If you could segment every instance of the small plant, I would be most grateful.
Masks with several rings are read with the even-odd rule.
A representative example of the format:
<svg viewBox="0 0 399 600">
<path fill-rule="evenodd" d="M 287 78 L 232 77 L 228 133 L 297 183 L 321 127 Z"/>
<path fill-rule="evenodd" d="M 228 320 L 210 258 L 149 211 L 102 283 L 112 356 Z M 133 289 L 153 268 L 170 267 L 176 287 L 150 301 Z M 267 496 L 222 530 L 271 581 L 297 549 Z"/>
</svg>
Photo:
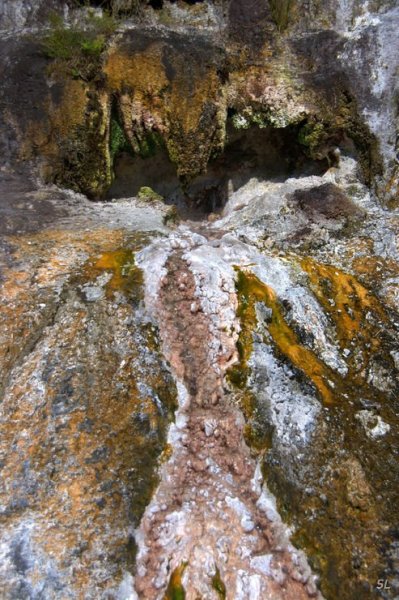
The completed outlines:
<svg viewBox="0 0 399 600">
<path fill-rule="evenodd" d="M 280 32 L 285 30 L 287 28 L 293 3 L 293 0 L 269 0 L 269 4 L 271 9 L 272 15 L 277 27 Z"/>
<path fill-rule="evenodd" d="M 43 52 L 50 58 L 66 64 L 69 72 L 73 77 L 88 80 L 93 79 L 99 70 L 100 57 L 106 46 L 107 39 L 115 31 L 116 23 L 112 16 L 105 14 L 99 16 L 92 12 L 88 12 L 81 27 L 67 26 L 60 15 L 53 13 L 50 18 L 50 31 L 43 37 L 42 44 Z"/>
</svg>

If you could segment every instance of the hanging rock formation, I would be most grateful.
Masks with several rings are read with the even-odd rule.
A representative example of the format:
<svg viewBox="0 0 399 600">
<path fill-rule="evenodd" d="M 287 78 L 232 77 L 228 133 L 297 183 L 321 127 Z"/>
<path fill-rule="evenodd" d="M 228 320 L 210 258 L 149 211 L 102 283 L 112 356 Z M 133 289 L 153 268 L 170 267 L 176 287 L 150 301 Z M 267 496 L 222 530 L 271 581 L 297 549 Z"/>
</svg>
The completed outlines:
<svg viewBox="0 0 399 600">
<path fill-rule="evenodd" d="M 394 2 L 364 7 L 362 3 L 340 4 L 286 2 L 286 14 L 265 0 L 261 2 L 202 2 L 192 5 L 165 2 L 160 9 L 142 6 L 139 16 L 116 29 L 107 48 L 97 57 L 95 48 L 82 41 L 82 57 L 68 58 L 64 38 L 49 52 L 39 33 L 11 41 L 6 29 L 2 53 L 2 118 L 18 140 L 14 155 L 23 160 L 40 157 L 42 176 L 94 197 L 101 197 L 109 188 L 112 177 L 112 114 L 118 121 L 132 150 L 145 155 L 154 144 L 164 144 L 179 176 L 186 182 L 205 171 L 209 159 L 224 149 L 227 114 L 232 115 L 237 128 L 251 125 L 278 127 L 298 126 L 297 134 L 305 152 L 316 158 L 326 158 L 338 143 L 356 147 L 366 181 L 373 184 L 385 201 L 395 200 L 397 189 L 395 122 L 397 118 L 396 79 L 397 58 L 395 28 L 397 9 Z M 43 12 L 22 2 L 19 12 L 3 1 L 4 25 L 38 24 Z M 78 27 L 74 19 L 84 20 L 65 5 L 72 27 Z"/>
<path fill-rule="evenodd" d="M 0 597 L 6 599 L 209 600 L 394 599 L 399 593 L 398 485 L 399 381 L 399 244 L 397 134 L 398 9 L 395 2 L 265 1 L 110 1 L 105 14 L 94 1 L 91 10 L 78 2 L 12 2 L 0 1 L 0 143 L 3 160 L 0 172 L 0 522 Z"/>
</svg>

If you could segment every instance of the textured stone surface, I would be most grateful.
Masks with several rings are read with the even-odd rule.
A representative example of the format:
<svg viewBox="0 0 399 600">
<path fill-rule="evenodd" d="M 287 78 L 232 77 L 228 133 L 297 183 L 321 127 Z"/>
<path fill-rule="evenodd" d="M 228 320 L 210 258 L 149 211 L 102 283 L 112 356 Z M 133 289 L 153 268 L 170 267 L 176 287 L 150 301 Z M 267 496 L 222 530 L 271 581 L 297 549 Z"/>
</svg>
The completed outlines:
<svg viewBox="0 0 399 600">
<path fill-rule="evenodd" d="M 266 0 L 259 2 L 203 3 L 193 6 L 182 4 L 177 8 L 166 1 L 161 11 L 143 7 L 139 25 L 132 18 L 122 25 L 90 77 L 74 74 L 60 58 L 52 63 L 40 52 L 40 33 L 12 42 L 6 33 L 1 60 L 3 75 L 2 117 L 19 138 L 18 158 L 41 158 L 43 175 L 95 197 L 105 194 L 112 180 L 112 163 L 109 151 L 111 104 L 132 150 L 142 155 L 162 139 L 180 177 L 187 181 L 204 171 L 210 158 L 224 148 L 227 114 L 232 115 L 237 126 L 255 125 L 281 127 L 301 123 L 298 133 L 304 152 L 316 157 L 326 157 L 337 145 L 354 150 L 359 156 L 365 180 L 374 186 L 384 202 L 396 201 L 397 192 L 397 121 L 396 90 L 398 8 L 391 2 L 375 3 L 305 3 L 293 2 L 287 26 L 281 31 L 275 15 Z M 197 28 L 197 14 L 207 16 Z"/>
<path fill-rule="evenodd" d="M 146 7 L 123 21 L 86 78 L 71 72 L 70 65 L 44 57 L 37 38 L 50 3 L 0 2 L 1 127 L 0 144 L 4 159 L 0 173 L 0 469 L 0 596 L 8 599 L 112 598 L 122 600 L 210 597 L 253 600 L 266 598 L 393 599 L 398 596 L 398 336 L 399 266 L 396 145 L 396 2 L 291 2 L 285 15 L 275 2 L 233 2 L 163 3 L 163 8 Z M 104 203 L 38 181 L 38 175 L 100 198 L 111 184 L 115 143 L 122 150 L 127 171 L 133 163 L 148 194 Z M 153 179 L 164 174 L 181 207 L 194 217 L 212 210 L 207 220 L 179 222 L 178 211 L 147 190 Z M 84 11 L 64 12 L 70 22 L 85 18 Z M 198 206 L 184 205 L 186 191 Z"/>
<path fill-rule="evenodd" d="M 144 250 L 145 262 L 157 266 L 147 280 L 149 304 L 159 296 L 157 281 L 164 281 L 170 269 L 164 259 L 168 251 L 186 250 L 184 256 L 195 277 L 202 310 L 208 316 L 215 341 L 207 344 L 213 365 L 239 333 L 230 301 L 225 298 L 235 279 L 234 266 L 249 275 L 247 287 L 237 284 L 241 330 L 237 341 L 241 359 L 228 373 L 226 387 L 235 397 L 246 417 L 245 438 L 253 447 L 264 450 L 264 477 L 277 496 L 282 513 L 295 527 L 295 542 L 308 549 L 314 566 L 321 574 L 321 589 L 326 598 L 378 597 L 376 585 L 381 576 L 392 584 L 385 597 L 394 597 L 397 564 L 390 561 L 395 544 L 396 494 L 397 367 L 394 361 L 398 322 L 395 301 L 385 294 L 386 283 L 398 269 L 397 216 L 381 210 L 371 200 L 366 188 L 356 179 L 356 165 L 351 158 L 342 158 L 340 169 L 332 169 L 322 177 L 292 179 L 280 184 L 253 180 L 233 195 L 225 208 L 225 217 L 211 225 L 211 240 L 181 231 L 170 241 L 156 241 L 154 250 Z M 190 523 L 197 519 L 190 508 L 189 490 L 197 490 L 189 471 L 176 468 L 182 479 L 183 506 L 179 532 L 189 530 L 184 511 L 190 514 Z M 191 591 L 197 562 L 191 559 L 182 577 Z M 166 480 L 173 479 L 179 455 L 178 443 Z M 189 422 L 181 427 L 182 440 L 190 427 Z M 186 545 L 182 557 L 191 555 Z M 229 567 L 220 570 L 229 578 Z M 230 332 L 224 340 L 219 332 Z M 158 493 L 165 499 L 162 485 Z M 171 347 L 179 343 L 176 335 Z M 156 496 L 155 506 L 163 502 Z M 183 409 L 190 415 L 193 409 Z"/>
<path fill-rule="evenodd" d="M 51 229 L 22 237 L 8 237 L 2 256 L 1 317 L 1 461 L 3 482 L 1 492 L 1 596 L 5 598 L 74 598 L 82 596 L 97 598 L 108 589 L 110 594 L 122 580 L 124 571 L 132 568 L 135 552 L 133 533 L 157 480 L 154 466 L 165 445 L 167 425 L 172 416 L 175 403 L 175 387 L 167 365 L 160 354 L 157 331 L 146 318 L 141 307 L 142 274 L 134 264 L 134 253 L 145 241 L 145 234 L 111 229 L 107 223 L 86 214 L 82 219 L 90 231 L 76 227 L 79 217 L 75 215 L 74 229 Z"/>
<path fill-rule="evenodd" d="M 221 579 L 231 597 L 312 597 L 376 598 L 378 579 L 387 580 L 391 588 L 382 597 L 395 598 L 397 495 L 397 334 L 398 224 L 396 212 L 381 209 L 358 178 L 358 163 L 343 155 L 338 166 L 325 173 L 282 182 L 251 180 L 233 194 L 222 212 L 207 223 L 185 222 L 172 231 L 161 223 L 169 208 L 132 199 L 102 205 L 53 187 L 29 191 L 29 181 L 5 173 L 2 212 L 5 218 L 1 248 L 1 428 L 2 491 L 1 584 L 4 598 L 75 597 L 162 598 L 183 586 L 189 599 L 199 593 L 215 595 L 214 580 Z M 227 520 L 234 524 L 227 546 L 219 546 Z M 180 391 L 175 424 L 166 431 L 175 403 L 175 387 Z M 308 561 L 292 544 L 307 552 Z M 160 476 L 160 484 L 151 500 L 151 494 Z M 267 487 L 277 496 L 274 505 Z"/>
</svg>

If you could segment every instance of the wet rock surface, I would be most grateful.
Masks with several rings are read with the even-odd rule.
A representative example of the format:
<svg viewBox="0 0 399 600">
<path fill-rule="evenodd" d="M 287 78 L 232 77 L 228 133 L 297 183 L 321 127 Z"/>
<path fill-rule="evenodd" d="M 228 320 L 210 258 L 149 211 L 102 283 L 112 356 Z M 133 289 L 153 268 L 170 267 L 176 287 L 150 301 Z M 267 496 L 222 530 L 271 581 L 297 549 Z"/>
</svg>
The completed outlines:
<svg viewBox="0 0 399 600">
<path fill-rule="evenodd" d="M 108 2 L 113 18 L 75 3 L 0 2 L 0 68 L 3 83 L 0 94 L 0 146 L 4 159 L 0 171 L 0 522 L 0 596 L 9 599 L 213 599 L 246 600 L 318 598 L 350 600 L 399 597 L 398 529 L 399 265 L 397 190 L 397 7 L 395 2 L 306 2 L 242 2 Z M 65 58 L 44 51 L 49 40 L 66 40 L 72 33 L 83 53 Z M 53 7 L 63 14 L 61 21 L 49 15 Z"/>
<path fill-rule="evenodd" d="M 230 359 L 231 339 L 237 342 L 238 358 L 226 371 L 222 400 L 239 406 L 247 419 L 241 435 L 259 456 L 265 480 L 276 495 L 279 508 L 294 528 L 294 539 L 301 548 L 307 548 L 312 565 L 321 575 L 321 589 L 325 597 L 379 597 L 378 580 L 391 582 L 384 596 L 395 597 L 395 564 L 391 558 L 396 542 L 395 526 L 397 437 L 397 366 L 394 361 L 398 322 L 395 304 L 384 293 L 389 272 L 382 276 L 385 261 L 393 267 L 397 253 L 396 215 L 380 209 L 356 178 L 356 165 L 351 158 L 342 158 L 340 169 L 330 169 L 324 176 L 287 180 L 284 184 L 250 182 L 231 197 L 220 220 L 194 235 L 182 227 L 182 238 L 156 243 L 155 250 L 144 250 L 144 263 L 164 264 L 159 291 L 169 272 L 167 253 L 184 249 L 183 256 L 194 275 L 202 313 L 209 318 L 209 329 L 221 344 L 208 345 L 214 366 L 224 354 Z M 174 467 L 179 460 L 179 449 L 164 480 L 171 481 L 179 474 L 191 481 L 186 469 Z M 190 591 L 197 562 L 193 557 L 181 574 Z M 237 294 L 239 326 L 227 296 L 235 285 Z M 173 333 L 171 347 L 165 333 L 166 347 L 178 358 L 179 335 Z M 162 485 L 154 505 L 170 507 Z M 142 561 L 153 559 L 144 534 Z M 189 511 L 190 495 L 183 495 L 179 514 Z M 178 281 L 172 289 L 182 289 L 180 308 L 184 305 L 185 285 Z M 188 557 L 190 550 L 168 538 L 163 547 L 184 547 Z M 152 275 L 148 283 L 149 296 L 154 296 L 156 281 Z M 182 351 L 192 373 L 189 351 L 186 345 Z M 203 463 L 199 459 L 199 477 L 195 468 L 193 478 L 203 477 Z M 179 567 L 174 551 L 170 572 Z M 380 272 L 370 291 L 371 274 Z M 184 382 L 185 365 L 176 368 Z M 195 332 L 195 327 L 186 324 L 184 331 Z M 231 597 L 239 597 L 236 587 Z M 151 521 L 151 506 L 146 516 Z"/>
<path fill-rule="evenodd" d="M 135 552 L 133 532 L 157 482 L 155 464 L 165 445 L 167 426 L 172 416 L 176 400 L 175 386 L 169 369 L 160 352 L 157 330 L 146 318 L 142 308 L 142 275 L 134 263 L 134 253 L 146 240 L 145 233 L 112 228 L 91 218 L 91 230 L 58 228 L 19 236 L 7 237 L 8 254 L 2 262 L 1 310 L 1 441 L 0 448 L 2 472 L 1 505 L 1 596 L 5 598 L 56 598 L 97 597 L 117 587 L 124 571 L 133 567 Z"/>
<path fill-rule="evenodd" d="M 396 480 L 397 441 L 391 425 L 397 422 L 397 372 L 391 352 L 396 343 L 398 323 L 396 305 L 384 292 L 388 272 L 379 280 L 374 260 L 380 264 L 379 274 L 397 253 L 397 241 L 383 250 L 391 235 L 397 240 L 395 216 L 370 205 L 367 192 L 363 197 L 358 187 L 353 195 L 353 175 L 341 177 L 347 168 L 342 164 L 342 173 L 327 173 L 323 179 L 332 178 L 356 205 L 351 217 L 347 217 L 346 202 L 340 212 L 338 202 L 327 220 L 319 214 L 317 226 L 313 221 L 316 213 L 308 211 L 309 205 L 327 185 L 314 181 L 302 181 L 294 195 L 301 204 L 306 198 L 306 222 L 292 235 L 290 208 L 293 197 L 289 192 L 291 180 L 276 190 L 271 185 L 263 195 L 258 186 L 258 199 L 245 205 L 244 194 L 236 198 L 241 204 L 219 223 L 221 227 L 236 226 L 239 213 L 250 222 L 241 237 L 245 245 L 255 240 L 267 260 L 261 265 L 251 252 L 247 257 L 246 276 L 238 280 L 241 321 L 245 325 L 241 335 L 241 364 L 230 380 L 254 393 L 256 410 L 253 417 L 255 432 L 273 429 L 265 456 L 264 471 L 268 483 L 281 502 L 282 513 L 298 523 L 294 539 L 308 547 L 312 557 L 312 565 L 328 575 L 321 588 L 326 597 L 341 595 L 350 598 L 379 596 L 375 583 L 381 576 L 392 581 L 385 597 L 395 597 L 396 564 L 391 558 L 396 536 L 392 508 L 396 501 Z M 257 213 L 257 206 L 268 206 L 273 201 L 273 211 L 266 218 Z M 300 373 L 310 375 L 318 395 L 314 397 Z M 295 229 L 303 217 L 295 204 Z M 326 192 L 323 213 L 330 211 Z M 374 274 L 372 288 L 370 276 L 364 277 L 366 270 Z"/>
<path fill-rule="evenodd" d="M 273 182 L 251 179 L 231 195 L 223 211 L 210 222 L 189 222 L 168 229 L 163 223 L 168 206 L 132 199 L 101 204 L 53 187 L 14 191 L 14 204 L 5 203 L 6 225 L 1 247 L 2 477 L 1 591 L 5 598 L 73 597 L 161 598 L 184 592 L 186 597 L 267 598 L 354 598 L 396 597 L 397 415 L 397 288 L 398 258 L 396 213 L 379 207 L 359 179 L 355 159 L 345 156 L 323 175 Z M 33 219 L 21 219 L 29 200 Z M 378 585 L 381 579 L 390 586 L 380 595 Z M 53 209 L 43 210 L 44 199 Z"/>
<path fill-rule="evenodd" d="M 162 319 L 162 335 L 168 357 L 184 387 L 180 388 L 179 409 L 170 437 L 173 447 L 172 457 L 163 468 L 162 482 L 148 507 L 138 531 L 139 549 L 137 564 L 136 589 L 142 598 L 158 598 L 162 589 L 175 586 L 174 577 L 178 572 L 187 598 L 207 597 L 217 598 L 222 588 L 230 598 L 301 598 L 320 597 L 305 556 L 293 548 L 274 508 L 273 501 L 262 488 L 260 472 L 243 439 L 244 419 L 238 408 L 223 391 L 222 378 L 228 364 L 234 360 L 234 342 L 221 332 L 215 337 L 207 315 L 202 306 L 202 297 L 196 293 L 195 278 L 179 252 L 174 252 L 166 263 L 167 275 L 162 279 L 158 309 Z M 234 304 L 230 297 L 231 291 L 224 289 L 225 305 Z"/>
</svg>

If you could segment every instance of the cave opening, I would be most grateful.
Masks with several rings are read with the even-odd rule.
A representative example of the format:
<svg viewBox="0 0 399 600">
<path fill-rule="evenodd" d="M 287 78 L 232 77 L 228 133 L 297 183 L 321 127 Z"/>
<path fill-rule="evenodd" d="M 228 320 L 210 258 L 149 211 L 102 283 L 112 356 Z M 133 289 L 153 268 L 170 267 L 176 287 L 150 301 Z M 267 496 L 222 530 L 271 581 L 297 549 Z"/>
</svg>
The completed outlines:
<svg viewBox="0 0 399 600">
<path fill-rule="evenodd" d="M 115 158 L 114 167 L 114 180 L 106 198 L 121 198 L 137 196 L 141 188 L 148 187 L 164 198 L 167 204 L 174 204 L 183 218 L 202 219 L 211 213 L 221 212 L 229 197 L 252 178 L 256 178 L 260 181 L 270 181 L 281 182 L 290 177 L 303 177 L 313 175 L 322 175 L 330 166 L 328 158 L 317 160 L 309 158 L 304 148 L 298 140 L 301 124 L 278 129 L 272 126 L 262 127 L 254 125 L 238 130 L 231 115 L 227 123 L 227 141 L 223 152 L 209 161 L 206 173 L 198 176 L 188 183 L 181 181 L 177 175 L 175 164 L 170 160 L 166 147 L 160 143 L 149 156 L 144 157 L 122 149 Z"/>
</svg>

